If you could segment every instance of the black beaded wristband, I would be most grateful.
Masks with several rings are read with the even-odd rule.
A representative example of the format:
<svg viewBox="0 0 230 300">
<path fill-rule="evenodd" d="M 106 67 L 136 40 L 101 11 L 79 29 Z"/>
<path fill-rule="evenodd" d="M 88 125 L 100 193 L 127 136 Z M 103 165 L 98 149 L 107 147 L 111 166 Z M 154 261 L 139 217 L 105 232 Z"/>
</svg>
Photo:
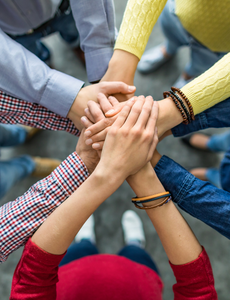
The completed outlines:
<svg viewBox="0 0 230 300">
<path fill-rule="evenodd" d="M 175 92 L 171 91 L 170 92 L 171 96 L 172 96 L 176 97 L 179 102 L 180 102 L 181 106 L 183 109 L 187 117 L 188 123 L 191 123 L 192 120 L 189 112 L 187 108 L 183 102 L 183 101 Z"/>
</svg>

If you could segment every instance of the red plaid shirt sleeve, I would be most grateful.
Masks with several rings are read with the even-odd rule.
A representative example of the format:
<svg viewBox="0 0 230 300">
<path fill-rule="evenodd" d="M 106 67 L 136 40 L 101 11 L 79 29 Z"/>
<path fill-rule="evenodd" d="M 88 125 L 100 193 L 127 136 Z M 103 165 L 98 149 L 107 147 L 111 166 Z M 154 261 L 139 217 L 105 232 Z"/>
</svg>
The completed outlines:
<svg viewBox="0 0 230 300">
<path fill-rule="evenodd" d="M 57 131 L 66 131 L 74 135 L 79 136 L 80 133 L 71 120 L 67 118 L 62 117 L 50 111 L 44 107 L 38 104 L 27 102 L 8 95 L 1 91 L 0 92 L 0 123 L 17 124 L 21 124 L 36 128 Z"/>
<path fill-rule="evenodd" d="M 21 246 L 25 244 L 28 239 L 52 212 L 76 190 L 89 176 L 88 170 L 83 162 L 76 152 L 73 152 L 48 176 L 34 184 L 25 194 L 13 201 L 8 203 L 1 207 L 0 208 L 0 263 L 5 261 L 10 254 Z"/>
</svg>

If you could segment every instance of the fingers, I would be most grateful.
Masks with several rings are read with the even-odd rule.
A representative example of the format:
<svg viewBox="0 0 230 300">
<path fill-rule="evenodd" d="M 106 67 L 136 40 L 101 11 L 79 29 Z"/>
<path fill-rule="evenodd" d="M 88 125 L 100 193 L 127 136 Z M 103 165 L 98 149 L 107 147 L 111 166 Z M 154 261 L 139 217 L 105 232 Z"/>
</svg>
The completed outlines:
<svg viewBox="0 0 230 300">
<path fill-rule="evenodd" d="M 147 123 L 146 128 L 148 130 L 153 130 L 151 129 L 155 128 L 158 117 L 158 113 L 159 107 L 157 101 L 154 101 L 151 113 Z"/>
<path fill-rule="evenodd" d="M 136 123 L 142 110 L 142 108 L 145 102 L 145 97 L 143 96 L 139 96 L 137 100 L 133 105 L 129 115 L 126 122 L 125 121 L 125 125 L 129 127 L 130 128 L 132 128 Z"/>
<path fill-rule="evenodd" d="M 94 123 L 95 123 L 103 119 L 104 117 L 104 115 L 101 109 L 99 104 L 94 102 L 95 101 L 88 101 L 87 106 L 89 107 L 85 109 L 85 113 L 88 118 Z"/>
<path fill-rule="evenodd" d="M 85 133 L 88 137 L 91 136 L 92 136 L 102 131 L 113 123 L 113 120 L 111 119 L 105 118 L 103 119 L 97 123 L 92 125 L 92 127 L 91 125 L 89 129 L 87 126 L 87 129 Z"/>
<path fill-rule="evenodd" d="M 102 147 L 103 149 L 104 141 L 102 141 L 100 142 L 94 143 L 92 146 L 93 149 L 98 151 L 98 154 L 100 154 Z"/>
<path fill-rule="evenodd" d="M 85 128 L 87 128 L 93 125 L 93 123 L 85 116 L 84 115 L 81 119 L 81 122 Z"/>
<path fill-rule="evenodd" d="M 105 113 L 113 108 L 112 104 L 111 103 L 103 93 L 99 93 L 97 99 L 98 97 L 98 101 L 103 112 L 104 113 Z"/>
<path fill-rule="evenodd" d="M 112 106 L 115 106 L 120 103 L 114 96 L 109 96 L 108 99 Z"/>
<path fill-rule="evenodd" d="M 142 108 L 141 112 L 135 125 L 136 126 L 141 129 L 145 128 L 149 119 L 149 118 L 151 114 L 152 109 L 154 102 L 152 97 L 150 96 L 149 96 L 145 98 L 145 101 Z"/>
<path fill-rule="evenodd" d="M 113 128 L 118 128 L 122 127 L 123 124 L 127 122 L 127 117 L 128 117 L 131 110 L 131 106 L 127 105 L 125 105 L 121 111 L 119 115 L 112 126 L 110 127 Z"/>
<path fill-rule="evenodd" d="M 133 97 L 131 98 L 127 101 L 123 102 L 118 102 L 120 103 L 114 106 L 113 107 L 113 108 L 105 113 L 105 116 L 109 118 L 110 117 L 112 117 L 120 112 L 122 108 L 126 105 L 131 105 L 132 107 L 133 103 L 137 100 L 137 97 Z M 115 103 L 115 99 L 117 102 L 117 99 L 115 97 L 111 96 L 108 98 L 111 103 Z"/>
<path fill-rule="evenodd" d="M 100 142 L 105 140 L 109 127 L 107 127 L 107 128 L 95 135 L 91 136 L 91 133 L 89 136 L 88 132 L 86 133 L 85 134 L 86 139 L 87 137 L 86 141 L 85 141 L 87 145 L 90 145 L 94 143 Z"/>
<path fill-rule="evenodd" d="M 109 95 L 119 93 L 126 94 L 130 94 L 135 92 L 136 88 L 135 86 L 130 86 L 122 82 L 101 82 L 101 92 L 106 93 L 104 94 Z"/>
</svg>

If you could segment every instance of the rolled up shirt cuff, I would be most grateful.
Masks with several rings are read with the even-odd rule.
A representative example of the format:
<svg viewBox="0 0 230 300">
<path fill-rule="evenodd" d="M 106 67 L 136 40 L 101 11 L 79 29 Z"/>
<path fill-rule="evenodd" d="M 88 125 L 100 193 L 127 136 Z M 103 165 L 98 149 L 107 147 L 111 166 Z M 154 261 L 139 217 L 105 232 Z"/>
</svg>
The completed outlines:
<svg viewBox="0 0 230 300">
<path fill-rule="evenodd" d="M 48 81 L 40 101 L 39 104 L 44 106 L 48 109 L 52 111 L 61 116 L 66 117 L 77 95 L 84 84 L 84 82 L 73 77 L 58 71 L 52 69 L 52 73 Z"/>
<path fill-rule="evenodd" d="M 111 58 L 113 54 L 113 47 L 108 47 L 89 52 L 85 52 L 86 68 L 89 82 L 93 82 L 101 80 L 101 79 L 105 74 L 108 68 L 108 65 Z"/>
</svg>

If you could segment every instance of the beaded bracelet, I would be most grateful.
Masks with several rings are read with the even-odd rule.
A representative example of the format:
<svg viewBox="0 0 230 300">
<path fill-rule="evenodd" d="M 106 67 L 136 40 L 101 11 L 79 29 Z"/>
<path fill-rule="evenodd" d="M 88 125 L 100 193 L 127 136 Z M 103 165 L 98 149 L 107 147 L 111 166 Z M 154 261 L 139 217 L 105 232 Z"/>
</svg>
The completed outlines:
<svg viewBox="0 0 230 300">
<path fill-rule="evenodd" d="M 192 120 L 190 114 L 190 113 L 185 105 L 183 101 L 175 92 L 171 91 L 170 92 L 170 93 L 172 97 L 176 97 L 176 98 L 179 102 L 185 113 L 187 118 L 189 124 Z"/>
<path fill-rule="evenodd" d="M 187 117 L 184 112 L 176 98 L 177 97 L 172 97 L 171 93 L 167 91 L 163 93 L 164 98 L 170 97 L 173 101 L 175 104 L 177 108 L 180 112 L 182 116 L 183 120 L 183 123 L 187 125 L 188 124 L 188 120 Z"/>
<path fill-rule="evenodd" d="M 136 208 L 144 210 L 147 210 L 163 206 L 163 205 L 168 203 L 168 202 L 172 200 L 172 197 L 170 196 L 168 197 L 166 197 L 163 201 L 158 204 L 152 206 L 148 206 L 144 207 L 137 205 L 139 204 L 134 203 L 134 204 L 136 207 Z"/>
<path fill-rule="evenodd" d="M 193 110 L 193 108 L 190 102 L 184 93 L 179 89 L 175 87 L 171 87 L 171 90 L 176 93 L 177 92 L 185 101 L 189 108 L 190 114 L 192 120 L 195 120 L 195 116 Z"/>
</svg>

